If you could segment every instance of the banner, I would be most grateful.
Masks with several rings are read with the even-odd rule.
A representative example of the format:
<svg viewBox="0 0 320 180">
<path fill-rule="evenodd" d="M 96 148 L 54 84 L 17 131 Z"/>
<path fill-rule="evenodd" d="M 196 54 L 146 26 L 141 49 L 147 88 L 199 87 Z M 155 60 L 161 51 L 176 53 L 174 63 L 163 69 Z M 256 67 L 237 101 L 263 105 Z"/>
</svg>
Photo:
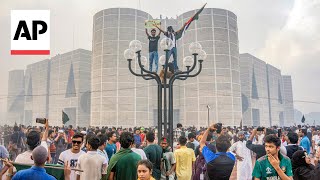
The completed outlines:
<svg viewBox="0 0 320 180">
<path fill-rule="evenodd" d="M 155 24 L 160 27 L 161 25 L 161 20 L 146 20 L 145 23 L 145 28 L 155 28 L 154 24 Z"/>
</svg>

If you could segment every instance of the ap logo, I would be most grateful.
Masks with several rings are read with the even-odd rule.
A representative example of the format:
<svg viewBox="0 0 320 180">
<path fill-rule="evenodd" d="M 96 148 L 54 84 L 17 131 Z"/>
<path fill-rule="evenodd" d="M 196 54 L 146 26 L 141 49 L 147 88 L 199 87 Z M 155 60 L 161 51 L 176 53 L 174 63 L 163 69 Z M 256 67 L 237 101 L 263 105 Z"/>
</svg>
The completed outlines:
<svg viewBox="0 0 320 180">
<path fill-rule="evenodd" d="M 11 55 L 50 55 L 50 10 L 12 10 L 11 13 Z"/>
</svg>

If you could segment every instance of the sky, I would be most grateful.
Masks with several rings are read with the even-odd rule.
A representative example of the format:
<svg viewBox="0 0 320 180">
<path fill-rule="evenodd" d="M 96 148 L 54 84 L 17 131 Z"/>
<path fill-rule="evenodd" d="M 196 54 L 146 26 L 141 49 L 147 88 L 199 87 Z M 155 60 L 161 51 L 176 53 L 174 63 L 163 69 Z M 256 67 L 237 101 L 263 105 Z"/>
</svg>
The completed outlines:
<svg viewBox="0 0 320 180">
<path fill-rule="evenodd" d="M 294 107 L 305 113 L 320 111 L 320 83 L 318 83 L 318 74 L 320 71 L 320 62 L 318 58 L 320 54 L 320 23 L 320 0 L 174 0 L 163 0 L 159 1 L 149 0 L 0 0 L 0 64 L 0 112 L 6 112 L 6 100 L 8 85 L 8 71 L 16 69 L 25 69 L 26 65 L 70 51 L 77 48 L 82 48 L 91 50 L 92 34 L 92 20 L 95 13 L 103 9 L 119 7 L 136 8 L 151 14 L 155 18 L 159 18 L 161 13 L 163 17 L 175 17 L 187 11 L 200 8 L 204 3 L 208 3 L 206 7 L 211 8 L 221 8 L 229 10 L 235 13 L 238 18 L 238 28 L 240 53 L 249 53 L 280 69 L 284 75 L 292 75 L 293 85 Z M 51 56 L 10 56 L 10 10 L 23 10 L 40 10 L 49 9 L 51 13 Z"/>
</svg>

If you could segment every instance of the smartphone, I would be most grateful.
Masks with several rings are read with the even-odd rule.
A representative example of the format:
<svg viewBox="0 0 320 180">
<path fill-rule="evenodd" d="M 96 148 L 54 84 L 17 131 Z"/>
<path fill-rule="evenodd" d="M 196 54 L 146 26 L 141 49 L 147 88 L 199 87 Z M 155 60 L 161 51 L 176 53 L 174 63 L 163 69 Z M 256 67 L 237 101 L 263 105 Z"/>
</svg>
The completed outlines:
<svg viewBox="0 0 320 180">
<path fill-rule="evenodd" d="M 280 127 L 278 130 L 278 137 L 280 138 L 282 134 L 282 131 Z"/>
<path fill-rule="evenodd" d="M 45 118 L 36 118 L 36 123 L 45 124 L 46 124 L 47 119 Z"/>
</svg>

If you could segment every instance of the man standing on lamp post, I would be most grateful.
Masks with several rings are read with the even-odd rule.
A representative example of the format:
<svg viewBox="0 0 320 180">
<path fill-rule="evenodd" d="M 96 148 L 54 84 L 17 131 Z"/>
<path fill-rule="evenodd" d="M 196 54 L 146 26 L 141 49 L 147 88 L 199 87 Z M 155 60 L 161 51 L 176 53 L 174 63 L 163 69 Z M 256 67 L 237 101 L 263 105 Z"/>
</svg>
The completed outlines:
<svg viewBox="0 0 320 180">
<path fill-rule="evenodd" d="M 147 29 L 145 29 L 146 35 L 148 36 L 149 42 L 149 71 L 152 72 L 153 70 L 152 65 L 153 67 L 153 59 L 155 63 L 155 71 L 157 74 L 158 68 L 158 40 L 160 39 L 160 35 L 161 31 L 159 31 L 159 33 L 156 37 L 156 29 L 151 29 L 151 37 L 149 34 Z"/>
</svg>

